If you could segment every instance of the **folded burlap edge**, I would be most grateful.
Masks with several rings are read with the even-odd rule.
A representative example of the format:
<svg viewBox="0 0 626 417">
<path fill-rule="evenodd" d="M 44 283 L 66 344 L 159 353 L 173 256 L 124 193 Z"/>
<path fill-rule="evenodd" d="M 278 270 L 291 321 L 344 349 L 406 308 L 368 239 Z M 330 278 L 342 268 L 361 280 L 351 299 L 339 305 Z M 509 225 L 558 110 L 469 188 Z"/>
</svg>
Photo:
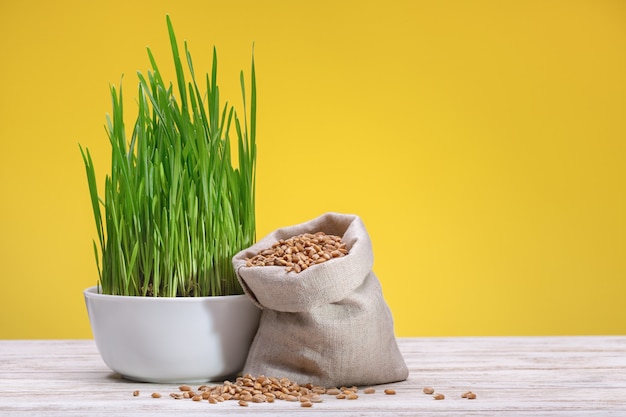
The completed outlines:
<svg viewBox="0 0 626 417">
<path fill-rule="evenodd" d="M 340 301 L 361 284 L 373 266 L 373 254 L 371 241 L 362 221 L 358 215 L 328 212 L 306 222 L 277 229 L 248 248 L 241 251 L 232 258 L 233 266 L 244 291 L 258 307 L 287 312 L 299 312 L 309 310 L 321 305 L 333 303 Z M 253 257 L 260 251 L 268 248 L 281 239 L 287 239 L 303 233 L 314 233 L 319 232 L 341 236 L 349 251 L 348 255 L 313 266 L 299 273 L 287 272 L 283 266 L 262 266 L 246 267 L 246 259 Z"/>
</svg>

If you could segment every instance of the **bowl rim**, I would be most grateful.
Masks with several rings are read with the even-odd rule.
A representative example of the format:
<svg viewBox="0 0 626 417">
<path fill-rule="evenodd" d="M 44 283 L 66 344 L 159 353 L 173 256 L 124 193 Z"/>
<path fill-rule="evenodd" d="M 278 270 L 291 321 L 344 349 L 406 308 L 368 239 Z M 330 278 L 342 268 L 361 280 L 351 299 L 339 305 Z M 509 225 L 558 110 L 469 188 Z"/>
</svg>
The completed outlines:
<svg viewBox="0 0 626 417">
<path fill-rule="evenodd" d="M 158 302 L 162 303 L 183 302 L 205 302 L 209 300 L 212 302 L 225 302 L 229 300 L 232 301 L 243 298 L 249 298 L 246 294 L 223 295 L 213 296 L 208 296 L 172 297 L 156 297 L 138 296 L 116 295 L 106 294 L 98 292 L 100 287 L 98 285 L 94 285 L 83 290 L 83 293 L 86 298 L 99 299 L 133 300 L 136 302 L 144 302 L 153 303 Z"/>
</svg>

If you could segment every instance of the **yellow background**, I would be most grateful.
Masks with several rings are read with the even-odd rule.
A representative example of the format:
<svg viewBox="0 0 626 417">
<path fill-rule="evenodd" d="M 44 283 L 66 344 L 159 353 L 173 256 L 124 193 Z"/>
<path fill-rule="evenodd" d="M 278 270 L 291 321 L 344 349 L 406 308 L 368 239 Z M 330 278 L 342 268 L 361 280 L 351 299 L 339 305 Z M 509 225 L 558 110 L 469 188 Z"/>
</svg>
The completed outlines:
<svg viewBox="0 0 626 417">
<path fill-rule="evenodd" d="M 91 244 L 95 232 L 78 142 L 92 150 L 100 178 L 108 171 L 109 151 L 104 129 L 105 114 L 110 111 L 109 82 L 118 86 L 123 72 L 127 109 L 135 110 L 136 70 L 147 71 L 146 45 L 152 48 L 162 68 L 171 68 L 165 18 L 170 13 L 180 40 L 188 39 L 197 69 L 209 69 L 211 47 L 218 49 L 222 95 L 239 107 L 238 70 L 248 73 L 253 42 L 258 76 L 258 238 L 276 228 L 306 221 L 328 210 L 361 215 L 374 243 L 375 266 L 400 336 L 592 334 L 626 334 L 626 2 L 616 0 L 512 1 L 157 1 L 4 1 L 0 7 L 0 338 L 91 338 L 82 290 L 97 281 Z"/>
</svg>

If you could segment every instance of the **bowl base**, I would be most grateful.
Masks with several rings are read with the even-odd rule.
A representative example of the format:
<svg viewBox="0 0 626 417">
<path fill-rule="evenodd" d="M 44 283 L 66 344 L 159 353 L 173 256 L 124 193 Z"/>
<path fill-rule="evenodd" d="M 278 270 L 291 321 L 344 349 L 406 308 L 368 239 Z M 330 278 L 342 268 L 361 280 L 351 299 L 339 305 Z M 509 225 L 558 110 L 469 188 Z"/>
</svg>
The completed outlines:
<svg viewBox="0 0 626 417">
<path fill-rule="evenodd" d="M 180 379 L 176 378 L 172 379 L 150 378 L 140 377 L 136 377 L 120 374 L 118 374 L 121 378 L 128 381 L 145 383 L 166 384 L 202 384 L 211 382 L 215 382 L 234 381 L 237 377 L 241 376 L 240 374 L 228 375 L 223 376 L 219 377 L 191 379 Z"/>
</svg>

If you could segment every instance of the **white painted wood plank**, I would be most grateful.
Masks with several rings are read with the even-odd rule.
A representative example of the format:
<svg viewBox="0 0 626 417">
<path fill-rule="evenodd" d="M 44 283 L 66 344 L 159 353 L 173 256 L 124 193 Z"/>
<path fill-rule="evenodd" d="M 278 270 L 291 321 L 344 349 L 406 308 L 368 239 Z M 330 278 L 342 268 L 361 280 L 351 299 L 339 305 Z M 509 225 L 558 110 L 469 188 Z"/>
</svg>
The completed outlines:
<svg viewBox="0 0 626 417">
<path fill-rule="evenodd" d="M 399 346 L 411 371 L 408 381 L 376 387 L 376 394 L 369 395 L 361 394 L 358 400 L 351 401 L 325 397 L 325 401 L 309 409 L 300 408 L 299 404 L 278 401 L 272 404 L 251 404 L 246 408 L 238 406 L 234 401 L 213 405 L 169 398 L 168 393 L 176 391 L 176 386 L 138 383 L 123 380 L 109 370 L 100 359 L 93 341 L 0 341 L 0 416 L 34 415 L 39 416 L 99 415 L 118 416 L 206 415 L 210 414 L 272 416 L 282 412 L 291 415 L 325 416 L 473 416 L 626 416 L 626 336 L 594 336 L 590 337 L 489 337 L 467 338 L 417 338 L 399 339 Z M 447 395 L 445 400 L 436 401 L 421 392 L 426 384 Z M 460 394 L 469 389 L 478 394 L 477 400 L 461 399 Z M 398 395 L 390 396 L 382 394 L 386 386 L 395 389 Z M 149 397 L 151 392 L 160 392 L 164 398 L 154 399 Z M 133 397 L 132 392 L 137 389 L 141 391 L 140 397 Z"/>
</svg>

